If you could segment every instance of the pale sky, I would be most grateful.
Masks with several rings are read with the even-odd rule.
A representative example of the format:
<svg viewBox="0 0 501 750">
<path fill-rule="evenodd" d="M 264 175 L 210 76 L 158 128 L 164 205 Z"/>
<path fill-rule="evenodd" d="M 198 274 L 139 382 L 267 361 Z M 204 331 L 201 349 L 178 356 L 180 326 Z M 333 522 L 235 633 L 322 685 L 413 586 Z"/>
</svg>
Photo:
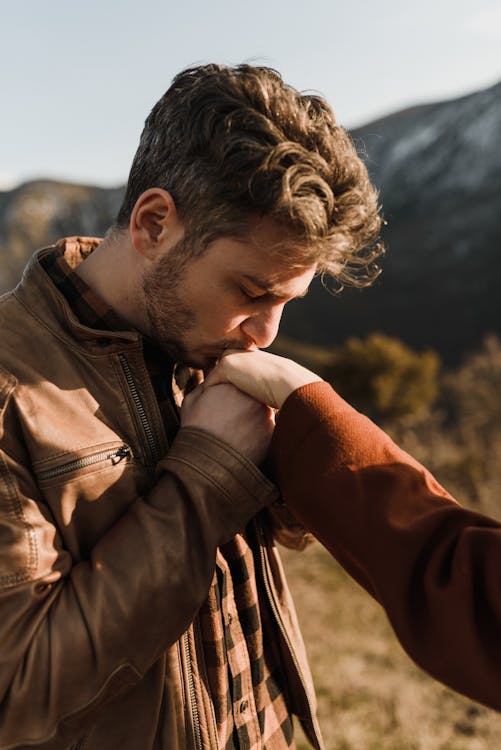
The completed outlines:
<svg viewBox="0 0 501 750">
<path fill-rule="evenodd" d="M 501 0 L 377 0 L 310 0 L 301 3 L 294 0 L 184 0 L 175 3 L 165 0 L 0 0 L 0 60 L 1 80 L 0 149 L 0 190 L 29 179 L 44 177 L 108 186 L 124 183 L 145 117 L 178 71 L 190 65 L 211 61 L 234 64 L 244 61 L 273 66 L 296 88 L 319 91 L 331 102 L 341 123 L 350 128 L 409 105 L 450 98 L 484 88 L 501 80 Z"/>
</svg>

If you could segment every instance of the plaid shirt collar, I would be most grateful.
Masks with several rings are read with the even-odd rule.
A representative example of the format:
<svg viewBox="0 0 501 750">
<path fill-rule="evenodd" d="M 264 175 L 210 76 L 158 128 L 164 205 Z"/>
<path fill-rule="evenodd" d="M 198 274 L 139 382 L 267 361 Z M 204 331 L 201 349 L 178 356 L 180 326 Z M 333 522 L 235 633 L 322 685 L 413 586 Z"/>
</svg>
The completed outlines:
<svg viewBox="0 0 501 750">
<path fill-rule="evenodd" d="M 58 289 L 65 298 L 80 322 L 91 329 L 114 331 L 124 331 L 130 329 L 130 325 L 81 279 L 75 270 L 102 241 L 98 238 L 91 238 L 71 237 L 59 241 L 51 252 L 41 257 L 40 261 L 42 266 Z"/>
</svg>

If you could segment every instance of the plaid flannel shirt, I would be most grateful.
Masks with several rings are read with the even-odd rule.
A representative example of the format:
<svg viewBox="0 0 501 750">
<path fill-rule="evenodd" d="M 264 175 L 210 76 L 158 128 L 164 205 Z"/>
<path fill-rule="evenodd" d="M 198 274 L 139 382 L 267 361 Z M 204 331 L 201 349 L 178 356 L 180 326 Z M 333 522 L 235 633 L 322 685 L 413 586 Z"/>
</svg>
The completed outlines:
<svg viewBox="0 0 501 750">
<path fill-rule="evenodd" d="M 251 522 L 245 534 L 238 535 L 218 550 L 215 573 L 206 600 L 198 614 L 205 661 L 217 728 L 219 750 L 282 750 L 295 747 L 292 719 L 286 703 L 284 678 L 277 642 L 276 626 L 265 595 L 259 564 L 259 550 Z M 78 238 L 60 241 L 53 251 L 42 259 L 43 266 L 82 324 L 99 330 L 126 330 L 130 326 L 96 294 L 73 270 L 96 247 L 97 241 Z M 178 418 L 173 409 L 181 405 L 184 394 L 201 381 L 200 373 L 168 360 L 164 354 L 145 341 L 144 350 L 145 361 L 163 418 L 169 444 L 178 430 Z"/>
</svg>

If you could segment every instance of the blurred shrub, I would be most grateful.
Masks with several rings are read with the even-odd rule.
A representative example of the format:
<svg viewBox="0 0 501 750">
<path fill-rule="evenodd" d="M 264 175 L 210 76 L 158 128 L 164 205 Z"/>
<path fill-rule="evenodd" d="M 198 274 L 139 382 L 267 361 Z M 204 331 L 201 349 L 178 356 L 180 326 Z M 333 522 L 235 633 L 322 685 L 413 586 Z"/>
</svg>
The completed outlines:
<svg viewBox="0 0 501 750">
<path fill-rule="evenodd" d="M 439 407 L 433 413 L 416 420 L 411 424 L 394 423 L 391 427 L 391 433 L 400 445 L 426 465 L 458 500 L 487 514 L 501 519 L 501 341 L 492 335 L 484 341 L 481 350 L 468 356 L 460 367 L 443 376 Z"/>
<path fill-rule="evenodd" d="M 459 368 L 445 376 L 442 399 L 450 417 L 455 426 L 461 429 L 467 435 L 473 432 L 484 435 L 492 429 L 501 429 L 501 341 L 492 334 L 484 340 L 482 347 L 479 351 L 469 356 Z"/>
<path fill-rule="evenodd" d="M 362 411 L 382 420 L 391 420 L 405 416 L 413 415 L 430 407 L 437 397 L 439 390 L 439 382 L 438 378 L 440 363 L 438 355 L 434 351 L 417 352 L 398 340 L 379 333 L 373 333 L 365 339 L 351 338 L 342 346 L 331 351 L 330 361 L 325 370 L 324 376 L 341 395 Z"/>
<path fill-rule="evenodd" d="M 458 447 L 459 462 L 458 467 L 462 472 L 465 484 L 469 484 L 469 498 L 482 506 L 483 511 L 501 518 L 501 341 L 493 335 L 484 340 L 482 348 L 477 352 L 469 356 L 459 368 L 444 378 L 443 401 L 447 416 L 447 431 L 454 436 Z"/>
</svg>

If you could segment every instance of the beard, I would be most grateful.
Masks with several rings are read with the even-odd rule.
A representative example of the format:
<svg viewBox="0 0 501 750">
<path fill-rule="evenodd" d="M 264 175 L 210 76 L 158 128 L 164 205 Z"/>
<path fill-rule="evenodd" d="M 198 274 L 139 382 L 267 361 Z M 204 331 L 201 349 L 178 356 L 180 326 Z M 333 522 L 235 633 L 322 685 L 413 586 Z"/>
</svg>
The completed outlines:
<svg viewBox="0 0 501 750">
<path fill-rule="evenodd" d="M 155 268 L 145 272 L 142 282 L 142 291 L 148 323 L 147 339 L 166 353 L 175 361 L 197 369 L 207 370 L 213 366 L 226 348 L 249 348 L 241 340 L 229 339 L 205 342 L 211 352 L 198 351 L 190 351 L 186 345 L 187 334 L 197 329 L 197 314 L 183 302 L 181 293 L 186 272 L 191 262 L 197 257 L 193 250 L 193 245 L 183 238 L 170 251 L 168 255 Z"/>
<path fill-rule="evenodd" d="M 183 238 L 174 246 L 169 254 L 156 268 L 145 273 L 142 282 L 142 290 L 149 327 L 148 338 L 157 346 L 168 353 L 173 360 L 189 364 L 187 360 L 188 354 L 184 341 L 186 334 L 195 327 L 196 319 L 194 312 L 185 306 L 180 298 L 179 291 L 183 281 L 183 277 L 190 260 L 190 248 Z"/>
</svg>

